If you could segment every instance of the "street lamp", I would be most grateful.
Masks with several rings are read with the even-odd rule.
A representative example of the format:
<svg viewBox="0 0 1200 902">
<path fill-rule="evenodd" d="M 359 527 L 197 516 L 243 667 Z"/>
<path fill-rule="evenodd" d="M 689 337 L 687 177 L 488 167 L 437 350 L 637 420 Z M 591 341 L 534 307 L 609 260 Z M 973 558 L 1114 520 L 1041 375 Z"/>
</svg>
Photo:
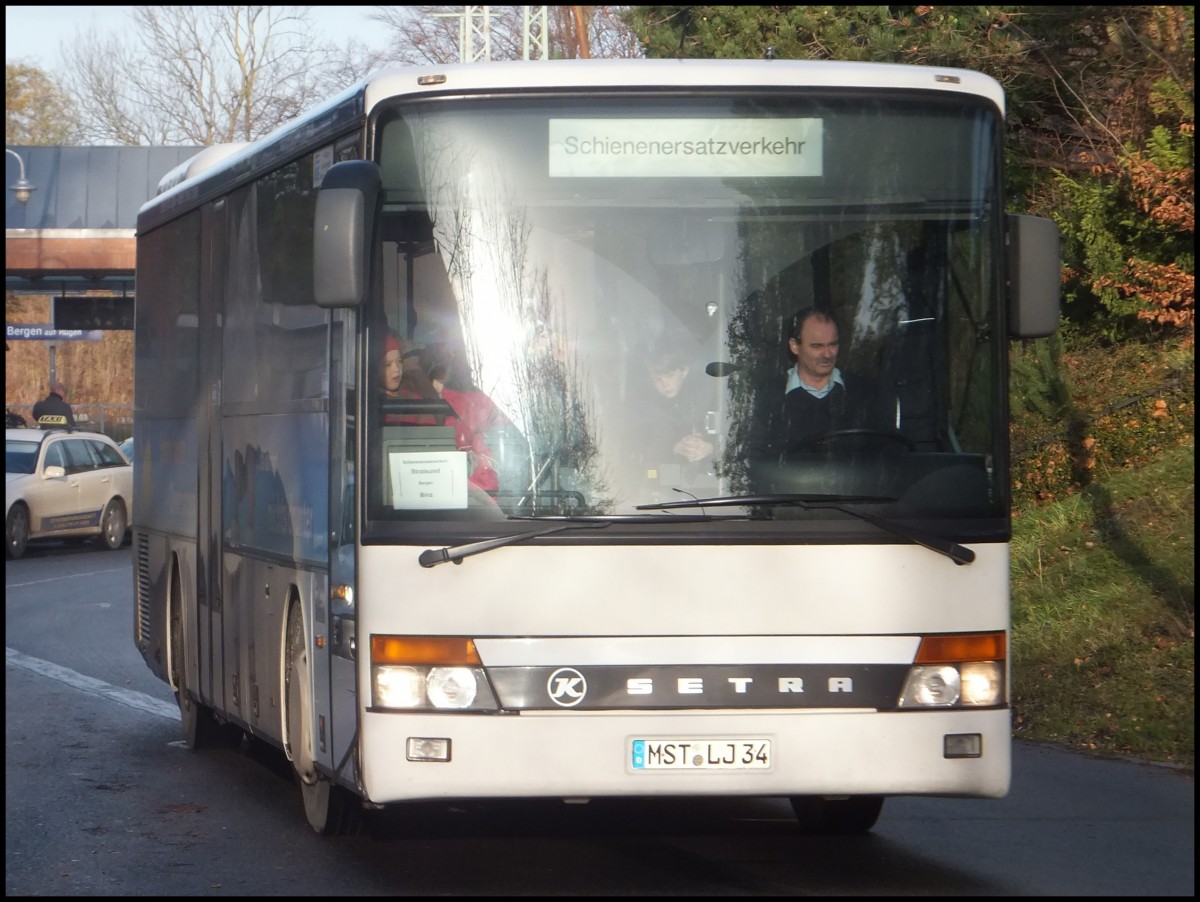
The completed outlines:
<svg viewBox="0 0 1200 902">
<path fill-rule="evenodd" d="M 26 180 L 25 175 L 24 161 L 19 154 L 10 149 L 6 148 L 6 153 L 11 155 L 17 160 L 19 167 L 19 177 L 10 187 L 17 201 L 23 204 L 28 202 L 31 196 L 32 191 L 36 190 L 36 186 Z"/>
</svg>

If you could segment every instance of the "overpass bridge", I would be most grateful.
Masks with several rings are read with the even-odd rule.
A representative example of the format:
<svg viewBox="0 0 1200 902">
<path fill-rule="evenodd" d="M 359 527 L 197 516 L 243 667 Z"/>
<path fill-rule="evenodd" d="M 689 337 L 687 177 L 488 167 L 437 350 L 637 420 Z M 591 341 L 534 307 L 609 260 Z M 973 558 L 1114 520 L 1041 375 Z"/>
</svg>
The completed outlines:
<svg viewBox="0 0 1200 902">
<path fill-rule="evenodd" d="M 113 296 L 131 297 L 134 290 L 136 216 L 140 206 L 155 195 L 159 180 L 169 171 L 204 148 L 197 146 L 160 147 L 98 146 L 6 146 L 6 290 L 58 296 L 109 291 Z M 22 176 L 32 187 L 27 200 L 21 201 L 15 188 Z"/>
<path fill-rule="evenodd" d="M 135 232 L 138 209 L 155 194 L 160 179 L 203 147 L 51 146 L 6 145 L 6 242 L 5 265 L 6 299 L 27 295 L 32 298 L 49 297 L 48 315 L 38 317 L 38 323 L 13 323 L 6 304 L 6 406 L 28 417 L 30 404 L 46 392 L 42 374 L 49 371 L 49 382 L 57 381 L 58 349 L 63 351 L 68 380 L 88 368 L 93 356 L 86 341 L 62 341 L 60 332 L 81 327 L 67 320 L 88 321 L 86 336 L 109 338 L 104 329 L 129 328 L 135 291 Z M 77 391 L 72 399 L 77 419 L 120 438 L 127 434 L 107 428 L 115 414 L 104 406 L 115 399 L 106 397 L 83 398 Z"/>
</svg>

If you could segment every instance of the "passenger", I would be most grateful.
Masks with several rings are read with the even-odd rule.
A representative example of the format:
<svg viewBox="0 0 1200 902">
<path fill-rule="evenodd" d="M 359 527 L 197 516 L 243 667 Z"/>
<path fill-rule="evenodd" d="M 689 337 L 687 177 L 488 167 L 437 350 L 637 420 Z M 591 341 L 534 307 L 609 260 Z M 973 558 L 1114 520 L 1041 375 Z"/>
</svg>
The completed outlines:
<svg viewBox="0 0 1200 902">
<path fill-rule="evenodd" d="M 384 398 L 401 399 L 401 386 L 403 375 L 402 350 L 399 340 L 395 335 L 389 333 L 385 339 L 384 354 L 380 363 L 380 388 Z"/>
<path fill-rule="evenodd" d="M 510 422 L 486 394 L 474 387 L 455 379 L 455 372 L 449 362 L 439 361 L 430 367 L 429 376 L 433 391 L 453 408 L 455 416 L 446 418 L 446 424 L 455 426 L 456 447 L 469 453 L 468 481 L 477 488 L 490 493 L 498 491 L 500 487 L 497 464 L 486 434 L 495 429 L 511 426 Z"/>
<path fill-rule="evenodd" d="M 691 370 L 683 354 L 670 344 L 661 344 L 649 349 L 644 360 L 645 390 L 639 392 L 634 402 L 638 411 L 636 433 L 643 463 L 649 467 L 656 467 L 666 463 L 695 464 L 711 458 L 716 446 L 707 436 L 705 426 L 706 412 L 713 407 L 702 394 L 695 380 L 689 378 Z"/>
<path fill-rule="evenodd" d="M 406 355 L 398 337 L 389 331 L 385 339 L 383 355 L 380 362 L 380 390 L 384 399 L 397 401 L 414 400 L 431 400 L 438 397 L 421 365 L 420 352 L 411 348 Z M 385 410 L 383 422 L 388 425 L 436 425 L 439 419 L 430 414 L 403 413 Z"/>
<path fill-rule="evenodd" d="M 401 360 L 403 373 L 400 387 L 401 397 L 425 399 L 435 399 L 438 395 L 425 369 L 425 357 L 427 352 L 419 347 L 409 347 L 402 355 Z"/>
</svg>

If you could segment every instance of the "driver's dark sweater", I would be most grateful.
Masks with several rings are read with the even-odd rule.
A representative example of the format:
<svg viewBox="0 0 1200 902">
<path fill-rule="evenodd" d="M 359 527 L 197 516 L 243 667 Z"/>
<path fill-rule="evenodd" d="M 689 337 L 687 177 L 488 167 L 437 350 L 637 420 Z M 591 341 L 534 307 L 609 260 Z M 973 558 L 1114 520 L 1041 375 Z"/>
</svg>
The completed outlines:
<svg viewBox="0 0 1200 902">
<path fill-rule="evenodd" d="M 819 399 L 802 387 L 796 388 L 786 394 L 783 404 L 784 433 L 786 437 L 786 452 L 798 451 L 805 441 L 838 429 L 887 428 L 886 416 L 880 409 L 878 393 L 873 383 L 864 377 L 842 373 L 843 383 L 835 383 L 831 391 Z"/>
</svg>

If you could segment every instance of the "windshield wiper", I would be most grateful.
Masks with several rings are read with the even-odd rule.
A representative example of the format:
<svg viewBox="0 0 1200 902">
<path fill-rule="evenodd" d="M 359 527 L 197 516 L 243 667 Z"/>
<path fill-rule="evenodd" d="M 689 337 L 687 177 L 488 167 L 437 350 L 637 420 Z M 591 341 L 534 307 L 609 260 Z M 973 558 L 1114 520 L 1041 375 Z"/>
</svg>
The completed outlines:
<svg viewBox="0 0 1200 902">
<path fill-rule="evenodd" d="M 770 494 L 729 496 L 641 505 L 636 506 L 637 510 L 667 510 L 693 507 L 768 506 L 780 505 L 797 507 L 806 510 L 835 510 L 866 521 L 885 531 L 950 558 L 957 565 L 969 564 L 975 560 L 975 553 L 961 544 L 843 505 L 849 504 L 882 503 L 894 502 L 894 498 L 866 496 L 831 496 L 815 494 L 781 494 Z"/>
<path fill-rule="evenodd" d="M 510 520 L 550 521 L 557 524 L 548 528 L 461 545 L 425 550 L 419 556 L 418 561 L 421 566 L 428 568 L 447 562 L 460 564 L 464 558 L 538 537 L 573 529 L 604 528 L 617 523 L 669 523 L 694 522 L 710 519 L 705 515 L 665 517 L 661 515 L 631 514 L 564 516 L 510 516 Z"/>
</svg>

